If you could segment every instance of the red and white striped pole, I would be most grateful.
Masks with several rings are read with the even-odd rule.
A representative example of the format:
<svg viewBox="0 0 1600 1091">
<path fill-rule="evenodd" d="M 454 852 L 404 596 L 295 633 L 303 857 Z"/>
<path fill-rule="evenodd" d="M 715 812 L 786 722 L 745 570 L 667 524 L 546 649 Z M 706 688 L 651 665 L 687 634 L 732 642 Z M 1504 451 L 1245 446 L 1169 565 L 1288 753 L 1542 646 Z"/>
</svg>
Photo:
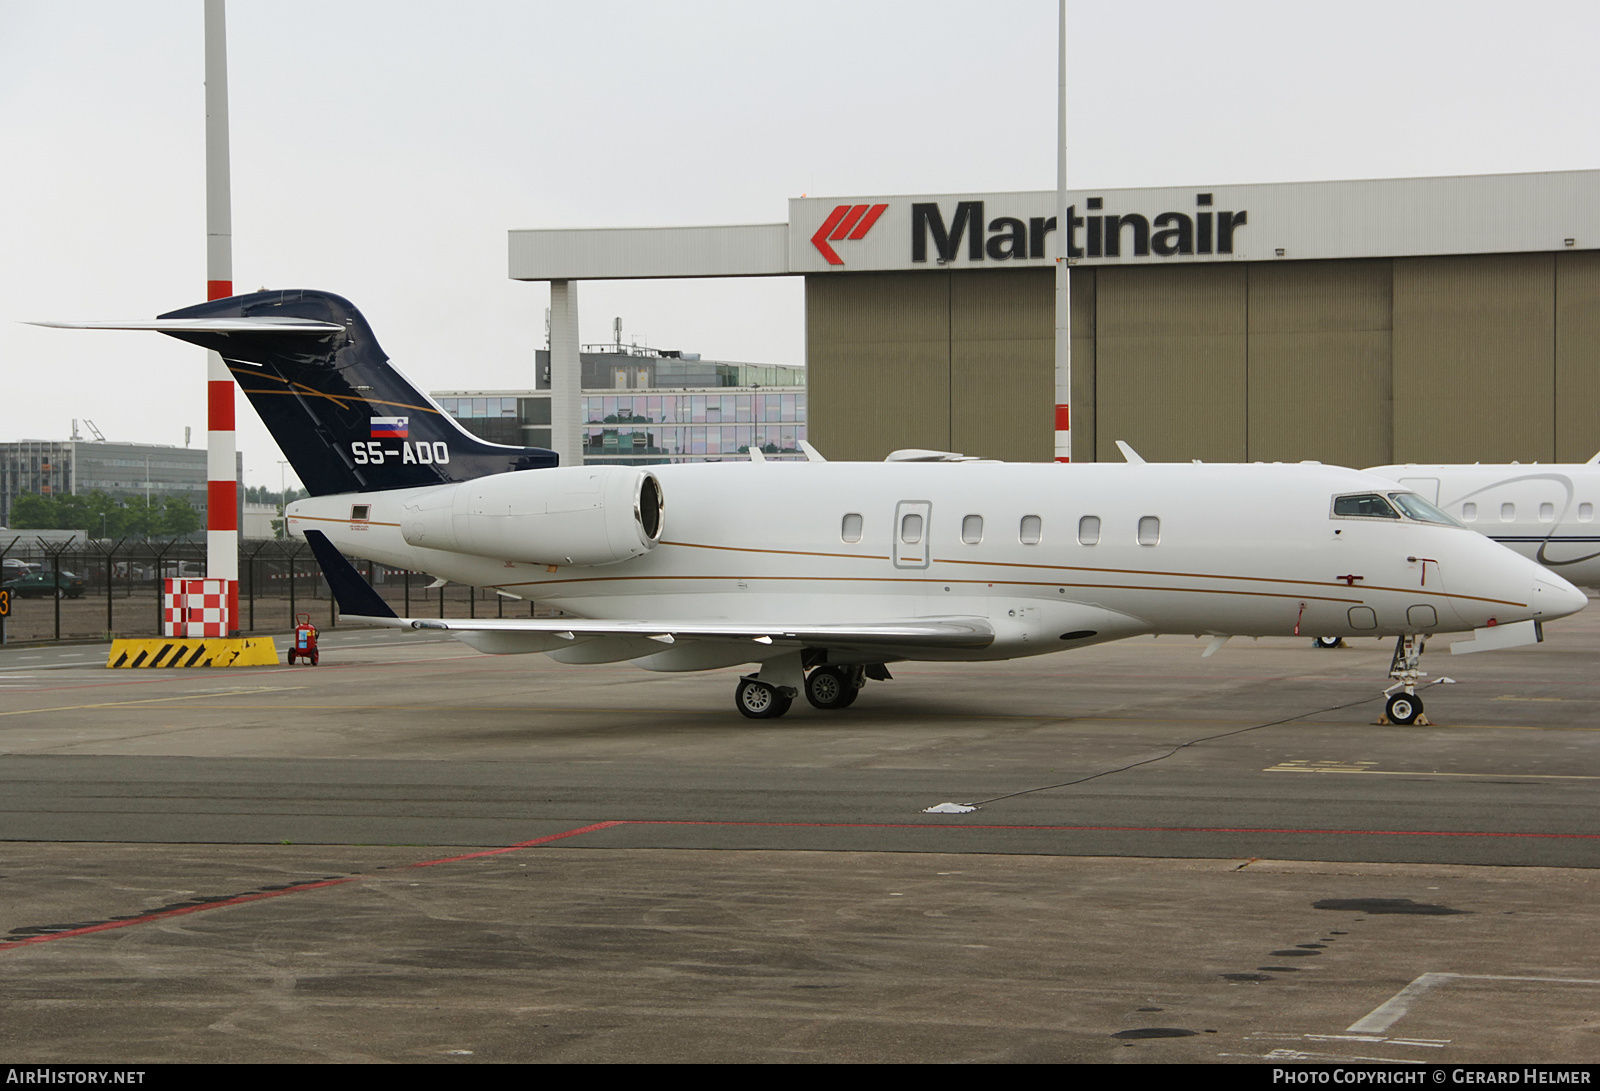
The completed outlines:
<svg viewBox="0 0 1600 1091">
<path fill-rule="evenodd" d="M 218 353 L 208 351 L 207 564 L 208 579 L 225 581 L 226 614 L 222 631 L 231 637 L 238 634 L 238 508 L 234 400 L 234 383 L 226 365 Z M 205 49 L 207 277 L 207 300 L 232 296 L 231 215 L 226 50 L 224 0 L 204 0 Z"/>
</svg>

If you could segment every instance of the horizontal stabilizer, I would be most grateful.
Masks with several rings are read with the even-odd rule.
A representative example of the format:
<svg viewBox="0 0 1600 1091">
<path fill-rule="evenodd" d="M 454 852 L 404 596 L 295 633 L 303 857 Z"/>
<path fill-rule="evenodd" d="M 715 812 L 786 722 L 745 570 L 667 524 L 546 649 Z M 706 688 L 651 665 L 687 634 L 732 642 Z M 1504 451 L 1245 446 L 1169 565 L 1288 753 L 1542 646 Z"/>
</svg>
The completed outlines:
<svg viewBox="0 0 1600 1091">
<path fill-rule="evenodd" d="M 171 333 L 214 333 L 257 332 L 322 335 L 345 331 L 342 325 L 310 319 L 288 317 L 278 318 L 239 318 L 176 319 L 127 321 L 36 321 L 29 324 L 53 328 L 149 331 Z"/>
</svg>

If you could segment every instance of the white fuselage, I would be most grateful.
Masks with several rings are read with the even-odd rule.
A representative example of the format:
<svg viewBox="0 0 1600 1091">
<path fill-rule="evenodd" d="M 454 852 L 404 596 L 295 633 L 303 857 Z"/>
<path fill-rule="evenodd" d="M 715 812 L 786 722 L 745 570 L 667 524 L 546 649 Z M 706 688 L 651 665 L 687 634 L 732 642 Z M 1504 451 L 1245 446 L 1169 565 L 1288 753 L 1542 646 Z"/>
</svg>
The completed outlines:
<svg viewBox="0 0 1600 1091">
<path fill-rule="evenodd" d="M 1600 523 L 1596 522 L 1596 510 L 1600 505 L 1600 463 L 1581 464 L 1427 465 L 1412 464 L 1377 467 L 1369 471 L 1397 481 L 1430 500 L 1467 526 L 1551 569 L 1579 587 L 1600 588 Z"/>
<path fill-rule="evenodd" d="M 653 466 L 665 507 L 659 543 L 640 557 L 589 567 L 534 563 L 414 546 L 401 534 L 406 508 L 432 489 L 327 496 L 296 502 L 287 509 L 290 533 L 319 528 L 345 554 L 508 592 L 590 619 L 781 619 L 819 623 L 964 616 L 988 618 L 997 636 L 985 649 L 934 651 L 918 658 L 1003 659 L 1140 634 L 1375 636 L 1456 631 L 1572 613 L 1586 600 L 1566 582 L 1477 534 L 1449 525 L 1332 516 L 1334 496 L 1395 489 L 1372 475 L 1337 467 L 1292 465 L 741 462 Z"/>
</svg>

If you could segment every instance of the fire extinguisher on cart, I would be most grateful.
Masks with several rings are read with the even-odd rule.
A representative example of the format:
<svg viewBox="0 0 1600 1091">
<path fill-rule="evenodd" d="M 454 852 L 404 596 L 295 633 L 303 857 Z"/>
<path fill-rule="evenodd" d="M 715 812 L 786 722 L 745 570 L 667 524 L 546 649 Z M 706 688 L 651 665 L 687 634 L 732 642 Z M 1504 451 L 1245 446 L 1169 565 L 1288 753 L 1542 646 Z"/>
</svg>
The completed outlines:
<svg viewBox="0 0 1600 1091">
<path fill-rule="evenodd" d="M 319 660 L 318 643 L 318 629 L 312 624 L 310 614 L 300 612 L 296 617 L 296 624 L 294 629 L 292 642 L 287 656 L 289 664 L 294 664 L 297 658 L 308 660 L 311 665 L 316 666 Z"/>
</svg>

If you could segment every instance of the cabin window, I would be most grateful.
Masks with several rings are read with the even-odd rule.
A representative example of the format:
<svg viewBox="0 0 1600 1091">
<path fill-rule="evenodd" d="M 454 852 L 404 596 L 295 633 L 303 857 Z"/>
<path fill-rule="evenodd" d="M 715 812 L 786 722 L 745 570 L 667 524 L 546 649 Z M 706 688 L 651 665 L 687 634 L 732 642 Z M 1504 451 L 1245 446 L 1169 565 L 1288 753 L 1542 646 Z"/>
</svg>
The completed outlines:
<svg viewBox="0 0 1600 1091">
<path fill-rule="evenodd" d="M 1098 516 L 1087 515 L 1080 518 L 1078 529 L 1078 540 L 1081 545 L 1089 546 L 1096 545 L 1100 539 L 1101 521 Z"/>
<path fill-rule="evenodd" d="M 1579 504 L 1578 513 L 1578 519 L 1582 522 L 1590 522 L 1593 518 L 1593 504 L 1588 502 L 1584 502 Z"/>
<path fill-rule="evenodd" d="M 983 536 L 983 519 L 981 515 L 972 514 L 964 517 L 961 530 L 962 541 L 966 544 L 980 544 Z"/>
<path fill-rule="evenodd" d="M 1398 519 L 1399 515 L 1382 495 L 1376 494 L 1357 494 L 1335 497 L 1333 503 L 1333 516 L 1338 517 L 1348 517 Z"/>
<path fill-rule="evenodd" d="M 1160 521 L 1158 517 L 1152 516 L 1145 516 L 1140 519 L 1138 525 L 1138 543 L 1143 546 L 1154 546 L 1160 543 Z"/>
<path fill-rule="evenodd" d="M 353 505 L 351 511 L 350 517 L 352 521 L 365 521 L 369 520 L 370 510 L 370 505 Z"/>
<path fill-rule="evenodd" d="M 1034 515 L 1027 515 L 1021 518 L 1019 530 L 1019 541 L 1025 545 L 1036 545 L 1040 542 L 1042 535 L 1042 522 L 1041 517 Z"/>
<path fill-rule="evenodd" d="M 859 543 L 862 538 L 862 516 L 858 513 L 850 513 L 843 516 L 841 528 L 841 540 L 847 543 Z"/>
<path fill-rule="evenodd" d="M 1504 502 L 1501 506 L 1500 518 L 1502 522 L 1511 522 L 1515 521 L 1515 504 L 1511 502 Z"/>
<path fill-rule="evenodd" d="M 1463 504 L 1462 509 L 1462 520 L 1469 523 L 1477 520 L 1477 505 L 1473 502 L 1468 502 Z"/>
<path fill-rule="evenodd" d="M 916 513 L 907 513 L 901 519 L 901 541 L 907 544 L 916 544 L 921 542 L 923 534 L 923 515 Z"/>
<path fill-rule="evenodd" d="M 1542 522 L 1552 522 L 1554 518 L 1554 507 L 1552 502 L 1541 502 L 1539 509 L 1539 520 Z"/>
</svg>

